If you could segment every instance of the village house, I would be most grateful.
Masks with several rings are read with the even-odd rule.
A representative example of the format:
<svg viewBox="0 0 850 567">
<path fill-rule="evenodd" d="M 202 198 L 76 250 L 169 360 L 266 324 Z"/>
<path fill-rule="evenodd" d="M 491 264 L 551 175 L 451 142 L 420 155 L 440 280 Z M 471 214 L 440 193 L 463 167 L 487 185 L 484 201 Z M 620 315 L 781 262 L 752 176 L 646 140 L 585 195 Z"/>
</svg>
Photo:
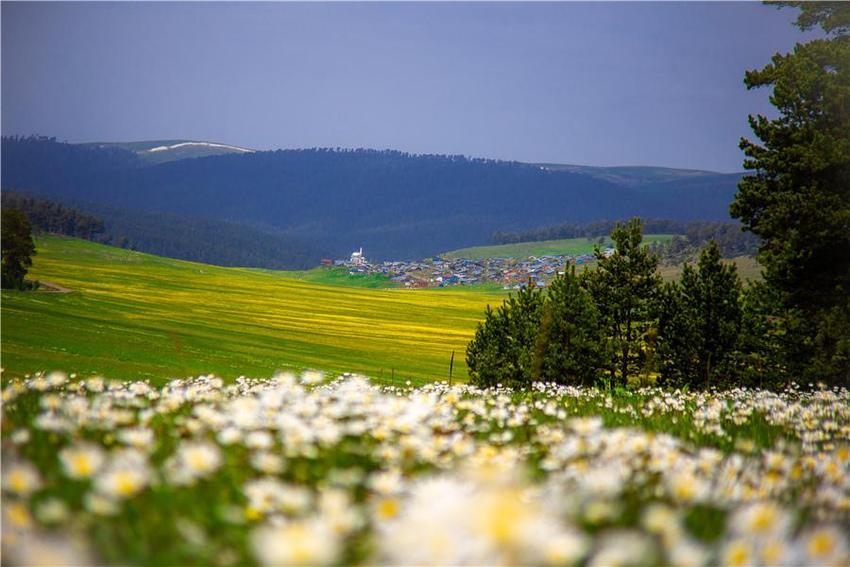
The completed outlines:
<svg viewBox="0 0 850 567">
<path fill-rule="evenodd" d="M 362 247 L 357 251 L 351 253 L 350 260 L 351 265 L 356 266 L 362 266 L 368 263 L 363 255 L 363 251 Z"/>
<path fill-rule="evenodd" d="M 368 263 L 361 248 L 351 254 L 348 260 L 335 260 L 332 265 L 348 268 L 351 275 L 382 274 L 394 284 L 408 288 L 431 287 L 442 287 L 462 285 L 473 285 L 486 282 L 500 283 L 507 289 L 517 289 L 525 286 L 530 281 L 539 287 L 545 287 L 550 279 L 563 272 L 565 265 L 585 263 L 594 259 L 593 254 L 531 257 L 526 259 L 505 257 L 477 260 L 462 258 L 448 258 L 434 257 L 416 261 L 385 261 L 379 264 Z M 328 262 L 323 261 L 322 265 L 327 266 Z"/>
</svg>

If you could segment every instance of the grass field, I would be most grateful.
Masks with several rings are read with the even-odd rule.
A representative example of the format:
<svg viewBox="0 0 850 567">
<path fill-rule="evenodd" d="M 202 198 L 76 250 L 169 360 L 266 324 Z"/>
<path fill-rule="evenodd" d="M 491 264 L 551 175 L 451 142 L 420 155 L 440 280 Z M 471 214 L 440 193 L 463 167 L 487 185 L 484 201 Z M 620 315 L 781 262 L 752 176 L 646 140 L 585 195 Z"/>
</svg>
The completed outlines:
<svg viewBox="0 0 850 567">
<path fill-rule="evenodd" d="M 330 268 L 316 268 L 308 270 L 290 271 L 285 272 L 286 277 L 309 283 L 328 285 L 339 285 L 375 289 L 398 287 L 384 274 L 375 273 L 371 274 L 350 274 L 348 269 L 343 267 L 332 267 Z M 269 270 L 260 270 L 269 273 L 282 274 Z"/>
<path fill-rule="evenodd" d="M 32 276 L 75 290 L 70 293 L 3 292 L 2 481 L 3 559 L 11 565 L 402 565 L 850 565 L 850 392 L 845 388 L 772 391 L 745 389 L 699 391 L 581 387 L 541 383 L 521 392 L 434 381 L 415 387 L 376 384 L 355 375 L 330 380 L 316 372 L 270 374 L 274 368 L 310 367 L 361 372 L 386 379 L 393 366 L 398 379 L 444 378 L 451 349 L 461 375 L 463 348 L 485 304 L 505 297 L 488 291 L 372 289 L 307 282 L 314 274 L 219 268 L 54 237 L 40 239 Z M 166 376 L 212 373 L 226 378 L 246 374 L 235 386 L 209 375 L 161 383 Z M 89 373 L 115 378 L 152 378 L 154 383 L 106 381 Z M 75 378 L 60 371 L 18 378 L 41 367 L 79 373 Z"/>
<path fill-rule="evenodd" d="M 754 257 L 746 256 L 742 256 L 729 260 L 736 265 L 738 274 L 742 281 L 759 281 L 762 277 L 761 273 L 762 267 Z M 683 265 L 677 265 L 675 266 L 659 266 L 659 272 L 666 281 L 680 280 L 683 269 Z M 696 265 L 696 262 L 691 263 Z"/>
<path fill-rule="evenodd" d="M 214 373 L 228 379 L 242 374 L 264 377 L 281 368 L 358 372 L 380 379 L 410 379 L 415 382 L 447 377 L 451 353 L 455 350 L 454 378 L 465 379 L 464 349 L 487 305 L 500 303 L 504 295 L 485 291 L 366 289 L 310 283 L 279 272 L 225 268 L 168 259 L 72 239 L 39 237 L 30 278 L 50 281 L 74 290 L 70 293 L 2 291 L 2 362 L 5 378 L 55 368 L 82 374 L 98 373 L 111 378 L 164 380 L 170 377 Z"/>
<path fill-rule="evenodd" d="M 471 247 L 447 252 L 445 256 L 451 258 L 460 258 L 477 259 L 501 257 L 508 257 L 523 258 L 531 256 L 560 255 L 576 255 L 592 253 L 599 239 L 575 238 L 571 239 L 554 240 L 490 246 Z M 666 241 L 671 239 L 674 235 L 644 235 L 644 242 L 649 243 L 659 241 Z M 612 240 L 608 237 L 604 237 L 602 246 L 610 246 Z"/>
</svg>

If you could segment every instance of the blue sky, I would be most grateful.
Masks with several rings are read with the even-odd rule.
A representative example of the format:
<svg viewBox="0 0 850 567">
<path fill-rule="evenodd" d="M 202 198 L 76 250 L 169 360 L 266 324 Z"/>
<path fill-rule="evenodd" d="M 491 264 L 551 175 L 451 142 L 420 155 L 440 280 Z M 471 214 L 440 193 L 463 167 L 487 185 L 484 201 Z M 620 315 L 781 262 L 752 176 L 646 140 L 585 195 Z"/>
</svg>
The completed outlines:
<svg viewBox="0 0 850 567">
<path fill-rule="evenodd" d="M 4 134 L 43 134 L 70 141 L 122 141 L 183 138 L 219 141 L 261 149 L 323 146 L 389 148 L 419 153 L 445 153 L 524 161 L 606 165 L 657 165 L 737 172 L 743 159 L 736 141 L 749 133 L 747 113 L 770 113 L 767 90 L 747 92 L 742 84 L 744 70 L 763 66 L 774 52 L 785 52 L 809 38 L 791 25 L 796 12 L 753 3 L 125 3 L 30 3 L 2 2 L 2 130 Z"/>
</svg>

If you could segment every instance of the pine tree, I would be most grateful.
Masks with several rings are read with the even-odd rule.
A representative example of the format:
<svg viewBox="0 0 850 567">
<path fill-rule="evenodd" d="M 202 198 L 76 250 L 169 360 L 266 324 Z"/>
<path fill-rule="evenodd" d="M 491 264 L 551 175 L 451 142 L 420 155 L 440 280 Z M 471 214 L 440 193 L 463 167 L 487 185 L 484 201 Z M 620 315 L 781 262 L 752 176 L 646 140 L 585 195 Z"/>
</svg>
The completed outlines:
<svg viewBox="0 0 850 567">
<path fill-rule="evenodd" d="M 472 384 L 484 387 L 491 387 L 500 384 L 506 387 L 516 388 L 529 386 L 532 381 L 532 372 L 534 361 L 534 347 L 537 343 L 543 312 L 544 296 L 538 288 L 529 285 L 516 294 L 509 297 L 494 312 L 488 305 L 485 315 L 485 320 L 478 325 L 474 339 L 468 344 L 466 359 Z"/>
<path fill-rule="evenodd" d="M 701 253 L 696 270 L 689 264 L 685 265 L 680 284 L 667 284 L 662 295 L 659 322 L 659 348 L 662 361 L 662 382 L 678 386 L 687 384 L 697 388 L 705 388 L 719 385 L 720 380 L 731 378 L 733 354 L 739 342 L 742 319 L 741 295 L 742 287 L 735 265 L 722 263 L 719 247 L 713 240 Z"/>
<path fill-rule="evenodd" d="M 694 338 L 697 334 L 693 314 L 684 297 L 681 284 L 674 282 L 667 282 L 662 287 L 659 294 L 657 307 L 658 313 L 658 332 L 659 385 L 679 388 L 689 386 L 694 377 L 699 375 L 698 355 Z M 686 265 L 686 270 L 691 268 Z"/>
<path fill-rule="evenodd" d="M 601 324 L 610 340 L 614 353 L 607 366 L 613 382 L 624 385 L 642 368 L 646 358 L 644 347 L 646 335 L 653 325 L 652 308 L 656 301 L 662 279 L 657 271 L 658 259 L 642 241 L 642 225 L 639 218 L 634 218 L 624 225 L 617 224 L 611 234 L 615 250 L 609 257 L 599 246 L 594 252 L 599 266 L 587 276 L 585 283 L 600 313 Z"/>
<path fill-rule="evenodd" d="M 23 289 L 25 286 L 25 277 L 28 269 L 32 264 L 31 256 L 35 253 L 35 247 L 31 233 L 31 227 L 25 215 L 15 208 L 3 208 L 2 213 L 2 220 L 0 225 L 2 233 L 2 288 Z"/>
<path fill-rule="evenodd" d="M 828 37 L 796 45 L 792 53 L 775 55 L 764 69 L 746 72 L 745 83 L 748 88 L 772 87 L 771 103 L 778 109 L 779 117 L 750 116 L 750 125 L 761 143 L 742 139 L 740 145 L 747 157 L 743 166 L 754 173 L 743 178 L 730 212 L 762 240 L 758 261 L 765 267 L 765 281 L 778 292 L 781 310 L 790 316 L 787 332 L 794 337 L 796 356 L 787 361 L 795 367 L 793 373 L 814 379 L 850 384 L 850 195 L 850 11 L 850 2 L 779 2 L 802 9 L 796 25 L 804 30 L 820 25 Z"/>
<path fill-rule="evenodd" d="M 775 289 L 761 281 L 752 282 L 743 290 L 741 303 L 742 307 L 741 331 L 734 355 L 734 371 L 738 385 L 760 388 L 780 389 L 794 378 L 800 378 L 789 373 L 787 361 L 800 356 L 794 341 L 789 340 L 792 336 L 787 331 L 796 319 L 789 317 L 789 310 L 783 310 Z"/>
<path fill-rule="evenodd" d="M 536 365 L 534 379 L 549 383 L 594 385 L 611 354 L 607 350 L 607 339 L 600 324 L 600 315 L 590 295 L 582 286 L 581 278 L 575 274 L 575 266 L 571 266 L 565 273 L 552 281 L 547 294 L 535 358 Z"/>
</svg>

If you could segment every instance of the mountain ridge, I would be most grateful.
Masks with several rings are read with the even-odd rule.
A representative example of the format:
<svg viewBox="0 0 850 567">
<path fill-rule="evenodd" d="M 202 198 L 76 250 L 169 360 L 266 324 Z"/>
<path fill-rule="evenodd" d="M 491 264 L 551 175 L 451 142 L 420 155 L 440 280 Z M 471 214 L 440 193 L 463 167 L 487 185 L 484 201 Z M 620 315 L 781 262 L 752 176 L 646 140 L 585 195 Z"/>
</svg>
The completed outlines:
<svg viewBox="0 0 850 567">
<path fill-rule="evenodd" d="M 258 151 L 254 149 L 218 142 L 184 139 L 165 139 L 161 140 L 146 140 L 130 142 L 89 142 L 76 145 L 90 146 L 101 148 L 115 148 L 130 151 L 143 160 L 150 163 L 158 163 L 233 153 L 252 153 Z"/>
<path fill-rule="evenodd" d="M 376 259 L 416 259 L 443 251 L 489 243 L 494 231 L 518 231 L 570 221 L 580 222 L 634 216 L 683 220 L 726 220 L 740 174 L 674 175 L 672 179 L 646 179 L 646 170 L 639 182 L 623 183 L 584 171 L 546 170 L 535 164 L 452 155 L 414 154 L 389 150 L 300 149 L 230 153 L 152 163 L 127 149 L 58 143 L 51 139 L 3 138 L 2 187 L 34 192 L 58 200 L 84 200 L 123 210 L 160 213 L 261 226 L 307 241 L 338 256 L 362 246 Z"/>
</svg>

